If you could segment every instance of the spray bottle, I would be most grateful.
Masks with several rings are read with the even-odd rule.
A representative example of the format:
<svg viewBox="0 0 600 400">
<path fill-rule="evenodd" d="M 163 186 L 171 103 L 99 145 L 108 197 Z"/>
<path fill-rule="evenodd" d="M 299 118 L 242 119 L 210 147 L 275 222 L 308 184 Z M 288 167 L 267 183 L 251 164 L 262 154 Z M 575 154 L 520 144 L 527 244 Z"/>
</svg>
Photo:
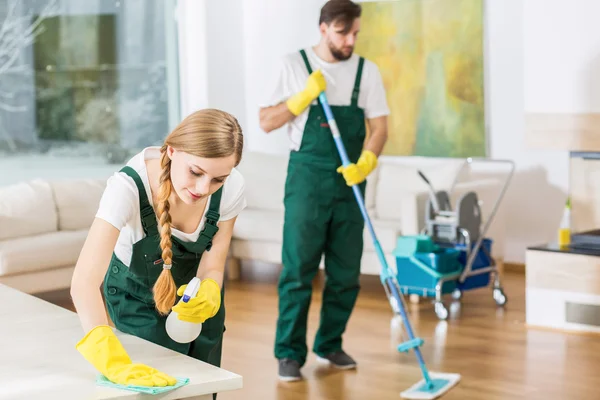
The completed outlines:
<svg viewBox="0 0 600 400">
<path fill-rule="evenodd" d="M 193 341 L 200 335 L 202 328 L 202 323 L 194 323 L 183 321 L 178 318 L 178 313 L 171 311 L 166 321 L 166 331 L 170 338 L 179 343 L 188 343 Z M 196 296 L 200 286 L 200 278 L 194 277 L 187 286 L 180 301 L 187 303 L 192 298 Z"/>
<path fill-rule="evenodd" d="M 561 221 L 558 236 L 558 246 L 563 247 L 570 245 L 570 213 L 571 209 L 570 196 L 567 200 L 563 213 Z"/>
</svg>

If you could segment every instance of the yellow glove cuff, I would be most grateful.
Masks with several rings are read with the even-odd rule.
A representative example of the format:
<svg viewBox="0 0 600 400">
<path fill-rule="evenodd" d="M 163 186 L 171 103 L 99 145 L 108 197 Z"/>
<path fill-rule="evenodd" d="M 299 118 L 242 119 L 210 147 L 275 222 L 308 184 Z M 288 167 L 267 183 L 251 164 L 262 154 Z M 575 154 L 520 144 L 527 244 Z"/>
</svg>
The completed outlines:
<svg viewBox="0 0 600 400">
<path fill-rule="evenodd" d="M 377 166 L 378 162 L 378 158 L 373 152 L 368 150 L 364 150 L 361 154 L 360 158 L 357 162 L 357 166 L 367 175 L 371 173 Z"/>
<path fill-rule="evenodd" d="M 215 280 L 209 278 L 205 279 L 201 282 L 200 289 L 204 288 L 204 291 L 210 293 L 212 298 L 216 305 L 214 313 L 211 317 L 215 315 L 218 311 L 220 307 L 221 301 L 221 290 L 219 286 Z"/>
<path fill-rule="evenodd" d="M 200 288 L 204 287 L 207 289 L 204 289 L 213 292 L 220 292 L 221 289 L 216 281 L 210 278 L 205 278 L 207 279 L 203 279 L 200 285 Z M 207 288 L 211 286 L 211 289 Z"/>
<path fill-rule="evenodd" d="M 79 351 L 84 350 L 90 343 L 94 343 L 107 337 L 112 336 L 116 336 L 109 325 L 98 325 L 89 331 L 76 345 L 76 349 Z"/>
<path fill-rule="evenodd" d="M 126 364 L 132 363 L 131 359 L 110 326 L 106 325 L 100 325 L 95 327 L 91 330 L 76 344 L 76 348 L 89 363 L 94 366 L 97 370 L 106 375 L 107 371 L 110 366 Z"/>
<path fill-rule="evenodd" d="M 286 102 L 288 109 L 296 116 L 300 115 L 312 102 L 314 99 L 304 91 L 302 91 L 290 97 Z"/>
</svg>

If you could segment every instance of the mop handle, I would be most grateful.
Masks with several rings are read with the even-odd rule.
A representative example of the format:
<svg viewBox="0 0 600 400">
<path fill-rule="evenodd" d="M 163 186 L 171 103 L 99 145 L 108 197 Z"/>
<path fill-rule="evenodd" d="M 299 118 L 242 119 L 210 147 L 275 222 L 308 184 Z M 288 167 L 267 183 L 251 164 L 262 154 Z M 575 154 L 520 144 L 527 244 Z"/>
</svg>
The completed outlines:
<svg viewBox="0 0 600 400">
<path fill-rule="evenodd" d="M 405 323 L 405 327 L 411 340 L 415 339 L 408 317 L 404 309 L 403 303 L 394 281 L 394 277 L 390 270 L 366 209 L 362 195 L 359 189 L 358 185 L 353 185 L 352 188 L 364 219 L 369 229 L 373 242 L 375 248 L 382 267 L 381 280 L 384 285 L 388 285 L 402 317 Z M 350 164 L 345 148 L 342 141 L 340 132 L 324 92 L 319 95 L 319 101 L 323 109 L 344 167 Z M 425 380 L 431 387 L 431 381 L 421 353 L 418 346 L 414 350 Z"/>
<path fill-rule="evenodd" d="M 353 185 L 352 188 L 361 212 L 370 233 L 379 259 L 382 265 L 383 269 L 381 276 L 382 283 L 383 282 L 392 275 L 376 235 L 371 221 L 366 209 L 363 197 L 358 185 Z M 319 95 L 319 99 L 325 114 L 327 122 L 331 130 L 335 144 L 339 153 L 343 166 L 347 167 L 350 163 L 348 156 L 342 141 L 340 132 L 324 92 Z"/>
</svg>

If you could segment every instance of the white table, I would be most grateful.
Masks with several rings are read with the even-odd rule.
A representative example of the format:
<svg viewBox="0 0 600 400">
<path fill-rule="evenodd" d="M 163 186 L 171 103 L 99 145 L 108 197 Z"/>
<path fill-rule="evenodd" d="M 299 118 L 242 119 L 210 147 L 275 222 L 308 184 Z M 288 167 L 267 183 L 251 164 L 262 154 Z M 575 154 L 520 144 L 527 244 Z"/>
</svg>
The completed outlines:
<svg viewBox="0 0 600 400">
<path fill-rule="evenodd" d="M 95 382 L 98 372 L 75 350 L 75 345 L 82 337 L 84 333 L 76 313 L 0 284 L 0 399 L 127 399 L 179 399 L 212 400 L 212 393 L 239 389 L 243 386 L 241 376 L 162 347 L 142 339 L 116 331 L 126 350 L 134 362 L 144 363 L 175 377 L 186 377 L 191 380 L 187 385 L 161 395 L 148 395 L 130 391 L 98 386 Z"/>
</svg>

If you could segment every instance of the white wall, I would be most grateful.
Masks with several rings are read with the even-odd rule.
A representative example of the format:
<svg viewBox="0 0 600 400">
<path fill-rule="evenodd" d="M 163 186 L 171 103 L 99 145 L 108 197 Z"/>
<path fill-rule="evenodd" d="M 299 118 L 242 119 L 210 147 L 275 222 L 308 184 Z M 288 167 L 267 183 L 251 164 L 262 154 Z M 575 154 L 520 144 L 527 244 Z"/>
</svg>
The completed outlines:
<svg viewBox="0 0 600 400">
<path fill-rule="evenodd" d="M 600 112 L 600 25 L 597 20 L 600 13 L 600 2 L 592 0 L 528 0 L 523 3 L 526 19 L 524 41 L 527 50 L 524 67 L 526 79 L 525 92 L 525 108 L 527 112 L 548 112 L 565 113 Z"/>
<path fill-rule="evenodd" d="M 207 54 L 208 66 L 207 70 L 208 76 L 208 92 L 209 106 L 222 109 L 236 116 L 241 123 L 246 121 L 246 100 L 244 79 L 245 63 L 244 57 L 245 51 L 243 36 L 243 0 L 207 1 Z"/>
<path fill-rule="evenodd" d="M 288 148 L 288 139 L 284 128 L 274 131 L 267 135 L 259 128 L 258 110 L 257 105 L 261 103 L 276 70 L 279 58 L 284 54 L 296 51 L 303 47 L 309 46 L 317 42 L 319 38 L 318 23 L 320 9 L 325 1 L 319 0 L 285 1 L 277 0 L 244 0 L 244 34 L 245 58 L 246 110 L 246 133 L 249 139 L 249 150 L 255 150 L 270 153 L 285 153 Z"/>
<path fill-rule="evenodd" d="M 568 152 L 527 149 L 524 144 L 524 112 L 564 112 L 600 109 L 600 92 L 596 89 L 600 78 L 592 79 L 592 73 L 599 60 L 600 36 L 588 33 L 600 29 L 594 18 L 600 14 L 600 2 L 577 0 L 566 3 L 562 0 L 487 0 L 485 22 L 486 29 L 487 111 L 490 157 L 513 160 L 518 166 L 502 206 L 508 207 L 507 236 L 504 253 L 508 262 L 524 262 L 525 247 L 554 240 L 568 188 Z M 197 82 L 196 87 L 205 89 L 206 103 L 197 103 L 237 110 L 248 140 L 247 149 L 273 153 L 286 153 L 288 144 L 286 134 L 280 131 L 267 135 L 259 129 L 257 105 L 279 56 L 318 41 L 318 11 L 324 0 L 287 1 L 273 0 L 219 0 L 220 5 L 208 7 L 209 12 L 217 8 L 230 16 L 222 20 L 222 26 L 209 22 L 206 36 L 219 45 L 208 51 L 210 58 L 198 57 L 209 64 L 207 82 Z M 187 17 L 195 23 L 190 29 L 198 34 L 198 19 Z M 199 52 L 202 46 L 188 46 L 189 51 Z M 217 55 L 217 48 L 236 50 Z M 232 8 L 241 4 L 241 14 Z M 225 60 L 236 65 L 226 65 Z"/>
<path fill-rule="evenodd" d="M 597 17 L 600 13 L 600 2 L 587 0 L 574 0 L 567 2 L 560 0 L 528 0 L 524 2 L 524 64 L 524 113 L 576 114 L 600 112 L 600 25 Z M 562 207 L 558 200 L 564 201 L 569 188 L 569 160 L 567 151 L 530 151 L 530 165 L 541 165 L 548 176 L 549 186 L 545 197 L 539 196 L 543 205 L 545 198 L 550 201 L 541 209 L 551 215 L 554 225 L 540 221 L 539 229 L 543 232 L 548 231 L 554 241 L 556 231 L 548 229 L 557 225 L 558 208 Z M 561 191 L 562 197 L 555 194 L 557 190 Z"/>
<path fill-rule="evenodd" d="M 207 11 L 206 0 L 178 0 L 176 14 L 178 25 L 179 65 L 181 116 L 186 116 L 195 110 L 208 107 L 208 70 L 207 27 Z"/>
<path fill-rule="evenodd" d="M 534 82 L 540 74 L 539 64 L 546 65 L 552 52 L 542 52 L 539 48 L 545 47 L 543 28 L 538 22 L 549 10 L 539 0 L 536 8 L 531 6 L 532 0 L 488 0 L 486 13 L 487 31 L 487 70 L 490 154 L 492 158 L 511 159 L 516 163 L 517 169 L 503 205 L 508 208 L 507 233 L 505 253 L 507 262 L 524 262 L 524 254 L 527 246 L 554 241 L 568 187 L 568 153 L 560 151 L 544 151 L 526 148 L 524 142 L 524 119 L 525 105 L 534 96 L 545 98 L 553 97 L 549 90 L 550 82 L 546 82 L 541 94 Z M 562 53 L 561 47 L 554 47 L 553 52 Z M 559 75 L 556 80 L 564 79 Z"/>
</svg>

